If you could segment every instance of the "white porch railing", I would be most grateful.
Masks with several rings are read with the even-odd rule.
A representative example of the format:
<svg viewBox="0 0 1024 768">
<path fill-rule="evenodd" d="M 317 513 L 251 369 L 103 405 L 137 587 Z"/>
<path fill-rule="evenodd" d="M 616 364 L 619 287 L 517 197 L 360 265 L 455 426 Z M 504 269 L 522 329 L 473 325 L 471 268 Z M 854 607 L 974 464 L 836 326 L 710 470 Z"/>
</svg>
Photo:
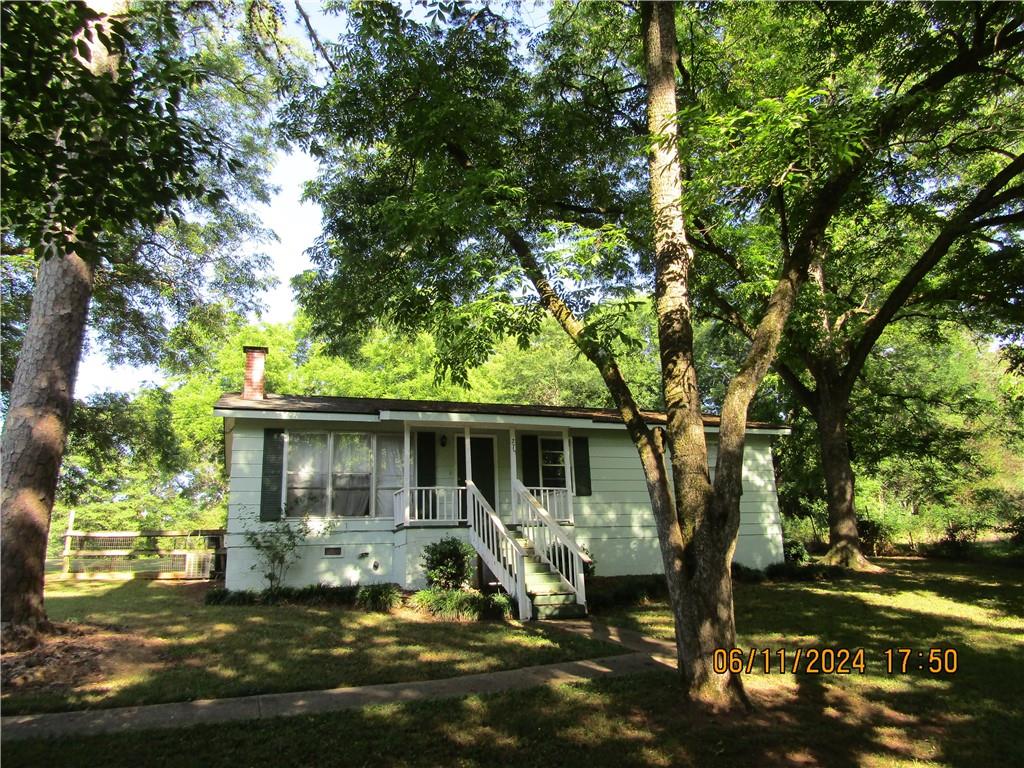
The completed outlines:
<svg viewBox="0 0 1024 768">
<path fill-rule="evenodd" d="M 487 566 L 508 594 L 516 598 L 520 620 L 529 620 L 532 615 L 532 604 L 526 590 L 525 550 L 510 534 L 493 509 L 472 481 L 467 480 L 466 487 L 469 527 L 469 539 Z"/>
<path fill-rule="evenodd" d="M 529 487 L 525 489 L 537 499 L 556 521 L 573 522 L 572 510 L 568 489 L 555 487 Z"/>
<path fill-rule="evenodd" d="M 454 523 L 465 522 L 467 518 L 464 507 L 465 489 L 458 487 L 414 487 L 407 489 L 400 489 L 394 493 L 394 513 L 396 525 L 407 525 L 421 522 Z"/>
<path fill-rule="evenodd" d="M 518 517 L 523 536 L 533 545 L 535 553 L 566 581 L 575 591 L 577 604 L 586 605 L 586 599 L 584 566 L 592 560 L 565 532 L 539 500 L 520 481 L 513 479 L 513 489 L 518 497 Z"/>
</svg>

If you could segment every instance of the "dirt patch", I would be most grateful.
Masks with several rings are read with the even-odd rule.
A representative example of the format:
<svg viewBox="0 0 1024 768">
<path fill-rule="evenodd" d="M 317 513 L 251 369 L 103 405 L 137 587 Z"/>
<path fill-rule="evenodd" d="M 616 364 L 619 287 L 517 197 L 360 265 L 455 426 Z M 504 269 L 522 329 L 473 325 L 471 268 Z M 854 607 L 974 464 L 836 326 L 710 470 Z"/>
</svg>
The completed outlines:
<svg viewBox="0 0 1024 768">
<path fill-rule="evenodd" d="M 104 681 L 115 679 L 126 669 L 159 666 L 162 641 L 118 629 L 84 624 L 59 624 L 54 626 L 55 632 L 38 636 L 38 644 L 30 648 L 21 648 L 5 643 L 0 658 L 0 682 L 5 694 L 48 691 L 53 692 L 102 688 Z"/>
</svg>

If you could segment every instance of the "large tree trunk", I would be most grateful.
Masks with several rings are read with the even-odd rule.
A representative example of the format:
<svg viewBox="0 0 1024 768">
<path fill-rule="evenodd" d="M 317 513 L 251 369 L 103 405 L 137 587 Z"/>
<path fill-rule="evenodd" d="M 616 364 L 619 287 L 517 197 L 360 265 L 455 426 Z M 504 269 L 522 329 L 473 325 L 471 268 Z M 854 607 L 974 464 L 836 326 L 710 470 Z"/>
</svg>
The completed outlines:
<svg viewBox="0 0 1024 768">
<path fill-rule="evenodd" d="M 829 550 L 823 559 L 826 563 L 859 570 L 881 570 L 869 562 L 862 552 L 857 524 L 855 504 L 855 480 L 850 455 L 846 424 L 847 401 L 827 396 L 828 387 L 819 384 L 819 390 L 822 394 L 815 416 L 817 420 L 823 471 L 825 477 L 829 527 Z"/>
<path fill-rule="evenodd" d="M 748 704 L 739 675 L 714 670 L 715 650 L 734 648 L 736 636 L 732 597 L 731 567 L 732 545 L 723 539 L 708 470 L 708 457 L 693 352 L 692 305 L 688 287 L 694 251 L 688 239 L 682 206 L 682 167 L 678 153 L 677 102 L 675 75 L 678 56 L 673 2 L 643 3 L 641 10 L 647 80 L 648 128 L 653 142 L 649 153 L 650 185 L 654 223 L 656 312 L 658 316 L 663 388 L 666 407 L 668 440 L 671 450 L 673 499 L 670 505 L 654 504 L 668 588 L 674 613 L 679 667 L 691 699 L 716 708 Z M 652 487 L 652 498 L 660 494 Z M 649 485 L 655 479 L 648 473 Z"/>
<path fill-rule="evenodd" d="M 0 453 L 3 468 L 2 491 L 2 554 L 0 558 L 0 594 L 3 621 L 30 633 L 49 629 L 43 597 L 45 559 L 50 520 L 65 442 L 76 374 L 82 349 L 93 282 L 92 268 L 74 252 L 46 258 L 40 265 L 28 324 L 16 368 Z"/>
</svg>

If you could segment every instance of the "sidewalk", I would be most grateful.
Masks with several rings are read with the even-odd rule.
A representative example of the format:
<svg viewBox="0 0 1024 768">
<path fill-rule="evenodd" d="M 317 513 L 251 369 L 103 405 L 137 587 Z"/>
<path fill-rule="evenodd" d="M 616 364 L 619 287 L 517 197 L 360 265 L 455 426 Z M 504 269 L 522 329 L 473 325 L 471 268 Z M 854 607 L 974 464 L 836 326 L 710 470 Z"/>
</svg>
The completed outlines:
<svg viewBox="0 0 1024 768">
<path fill-rule="evenodd" d="M 4 741 L 32 738 L 51 738 L 154 729 L 172 729 L 196 725 L 323 713 L 373 705 L 487 694 L 539 686 L 580 682 L 607 676 L 615 677 L 674 666 L 674 646 L 625 630 L 621 630 L 591 621 L 559 621 L 559 628 L 622 645 L 634 652 L 617 656 L 537 666 L 435 680 L 306 691 L 73 712 L 0 717 L 0 738 Z"/>
</svg>

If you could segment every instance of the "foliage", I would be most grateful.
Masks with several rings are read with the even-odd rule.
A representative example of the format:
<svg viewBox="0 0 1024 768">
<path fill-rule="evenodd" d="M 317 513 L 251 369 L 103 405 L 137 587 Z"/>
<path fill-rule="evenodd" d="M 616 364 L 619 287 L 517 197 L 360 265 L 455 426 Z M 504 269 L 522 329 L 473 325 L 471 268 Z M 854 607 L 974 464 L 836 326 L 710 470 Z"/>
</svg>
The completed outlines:
<svg viewBox="0 0 1024 768">
<path fill-rule="evenodd" d="M 513 610 L 511 598 L 501 592 L 487 595 L 472 589 L 448 589 L 440 587 L 432 587 L 415 593 L 411 599 L 411 604 L 418 609 L 429 613 L 441 619 L 449 621 L 478 621 L 488 619 L 508 619 L 512 617 Z"/>
<path fill-rule="evenodd" d="M 358 586 L 335 586 L 323 584 L 317 584 L 298 588 L 281 586 L 274 590 L 265 590 L 261 592 L 246 590 L 229 590 L 217 587 L 207 590 L 204 601 L 208 605 L 235 605 L 244 606 L 290 604 L 301 604 L 331 606 L 353 606 L 357 604 Z"/>
<path fill-rule="evenodd" d="M 1021 377 L 1008 369 L 988 341 L 952 324 L 913 324 L 909 319 L 888 329 L 868 361 L 851 398 L 851 413 L 866 415 L 849 421 L 850 448 L 857 474 L 856 493 L 859 532 L 867 548 L 881 555 L 892 545 L 908 544 L 911 548 L 942 538 L 950 525 L 958 532 L 996 530 L 1019 509 L 1024 453 L 1015 395 Z M 779 438 L 775 449 L 779 498 L 787 535 L 812 544 L 828 526 L 815 422 L 801 412 L 791 423 L 793 434 Z"/>
<path fill-rule="evenodd" d="M 361 585 L 358 589 L 355 600 L 356 606 L 368 611 L 384 613 L 390 613 L 403 603 L 404 593 L 399 585 L 391 583 Z"/>
<path fill-rule="evenodd" d="M 785 561 L 801 564 L 809 561 L 810 557 L 806 547 L 802 541 L 786 538 L 783 543 L 783 552 Z"/>
<path fill-rule="evenodd" d="M 848 572 L 842 567 L 812 562 L 799 563 L 790 561 L 786 561 L 779 563 L 774 563 L 764 569 L 764 576 L 768 581 L 822 582 L 845 578 L 848 576 Z"/>
<path fill-rule="evenodd" d="M 474 548 L 467 542 L 455 537 L 449 536 L 430 543 L 423 548 L 422 563 L 428 585 L 443 591 L 459 590 L 468 585 L 469 581 L 473 574 L 476 555 Z"/>
<path fill-rule="evenodd" d="M 3 336 L 4 346 L 2 392 L 8 394 L 34 283 L 31 252 L 56 248 L 63 232 L 75 232 L 76 248 L 93 263 L 94 283 L 90 320 L 93 342 L 102 348 L 110 361 L 184 366 L 192 351 L 181 325 L 220 327 L 225 307 L 241 311 L 259 311 L 258 295 L 273 282 L 265 276 L 269 262 L 258 246 L 272 237 L 249 207 L 252 202 L 269 202 L 270 190 L 266 180 L 278 136 L 271 130 L 272 104 L 280 80 L 245 39 L 244 23 L 231 3 L 134 4 L 130 14 L 113 19 L 106 39 L 119 51 L 116 76 L 95 76 L 75 58 L 69 36 L 95 16 L 85 3 L 29 4 L 4 8 L 4 187 L 3 246 L 5 265 Z M 177 344 L 164 344 L 174 332 Z"/>
<path fill-rule="evenodd" d="M 615 606 L 638 605 L 667 597 L 667 586 L 664 576 L 656 574 L 646 576 L 638 575 L 610 577 L 596 577 L 587 581 L 587 597 L 588 609 L 592 611 L 601 611 Z"/>
<path fill-rule="evenodd" d="M 274 593 L 280 589 L 288 571 L 298 558 L 299 554 L 298 550 L 315 531 L 307 516 L 298 521 L 284 517 L 270 523 L 260 523 L 255 527 L 248 528 L 243 535 L 247 545 L 255 551 L 257 562 L 252 565 L 250 569 L 261 571 L 260 575 L 267 581 L 267 592 Z"/>
<path fill-rule="evenodd" d="M 873 556 L 892 554 L 893 535 L 894 531 L 888 524 L 871 518 L 863 518 L 858 520 L 857 525 L 862 547 L 866 554 Z"/>
</svg>

